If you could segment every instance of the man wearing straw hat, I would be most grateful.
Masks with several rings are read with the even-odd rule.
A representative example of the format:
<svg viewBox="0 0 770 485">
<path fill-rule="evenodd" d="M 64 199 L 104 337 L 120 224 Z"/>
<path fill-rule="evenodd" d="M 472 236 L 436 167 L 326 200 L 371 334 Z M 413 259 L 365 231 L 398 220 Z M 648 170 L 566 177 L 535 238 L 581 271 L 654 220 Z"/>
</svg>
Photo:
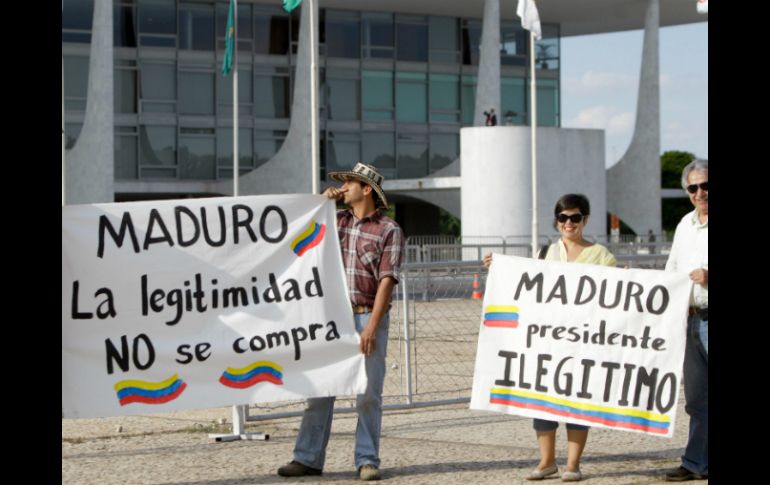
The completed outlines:
<svg viewBox="0 0 770 485">
<path fill-rule="evenodd" d="M 355 450 L 355 464 L 361 480 L 379 480 L 379 445 L 382 415 L 382 394 L 384 381 L 391 295 L 404 254 L 404 239 L 402 230 L 396 222 L 380 213 L 380 209 L 388 209 L 388 203 L 381 186 L 384 179 L 374 166 L 358 162 L 351 171 L 329 173 L 329 178 L 343 183 L 341 187 L 329 187 L 324 193 L 328 198 L 344 202 L 350 209 L 337 211 L 337 225 L 351 304 L 357 330 L 360 335 L 360 349 L 365 355 L 365 364 L 368 383 L 365 393 L 357 396 L 356 408 L 358 415 Z M 309 398 L 295 445 L 293 461 L 279 468 L 278 475 L 289 477 L 322 474 L 331 427 L 335 397 Z"/>
</svg>

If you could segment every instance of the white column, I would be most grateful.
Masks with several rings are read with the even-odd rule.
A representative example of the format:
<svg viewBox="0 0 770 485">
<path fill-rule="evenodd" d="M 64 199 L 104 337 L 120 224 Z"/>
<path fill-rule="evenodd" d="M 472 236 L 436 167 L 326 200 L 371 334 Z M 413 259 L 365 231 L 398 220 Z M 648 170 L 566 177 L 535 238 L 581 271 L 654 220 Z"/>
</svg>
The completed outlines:
<svg viewBox="0 0 770 485">
<path fill-rule="evenodd" d="M 474 114 L 474 126 L 484 126 L 485 122 L 484 112 L 494 108 L 499 123 L 503 122 L 500 110 L 500 9 L 499 0 L 485 0 L 481 40 L 479 66 L 478 70 Z"/>
<path fill-rule="evenodd" d="M 113 74 L 114 70 L 113 55 L 113 0 L 95 0 L 92 26 L 88 84 L 85 120 L 79 137 L 74 147 L 66 153 L 67 163 L 65 168 L 66 204 L 109 202 L 114 201 L 114 103 Z"/>
<path fill-rule="evenodd" d="M 619 162 L 609 169 L 607 175 L 607 199 L 610 212 L 615 213 L 639 234 L 646 234 L 651 228 L 657 235 L 661 230 L 660 124 L 659 47 L 659 0 L 648 0 L 648 7 L 646 15 L 635 129 L 630 146 Z"/>
</svg>

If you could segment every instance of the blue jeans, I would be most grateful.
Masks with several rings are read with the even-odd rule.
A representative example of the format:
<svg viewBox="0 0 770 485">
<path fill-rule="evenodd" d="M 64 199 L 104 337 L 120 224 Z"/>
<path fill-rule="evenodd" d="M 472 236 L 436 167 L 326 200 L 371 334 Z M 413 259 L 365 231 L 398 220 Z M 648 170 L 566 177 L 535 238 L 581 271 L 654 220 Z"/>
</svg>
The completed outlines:
<svg viewBox="0 0 770 485">
<path fill-rule="evenodd" d="M 690 418 L 688 442 L 682 460 L 682 465 L 693 473 L 708 475 L 708 320 L 702 320 L 699 315 L 688 316 L 686 347 L 684 363 L 685 409 Z"/>
<path fill-rule="evenodd" d="M 382 396 L 386 366 L 385 362 L 388 338 L 389 316 L 386 312 L 377 329 L 375 353 L 365 357 L 365 366 L 367 378 L 366 393 L 357 395 L 356 409 L 358 414 L 355 449 L 355 464 L 357 469 L 367 464 L 380 465 L 379 453 L 382 413 Z M 323 469 L 326 451 L 331 429 L 335 397 L 308 398 L 294 450 L 294 460 L 312 468 Z M 368 322 L 370 313 L 354 315 L 356 328 L 360 335 Z"/>
</svg>

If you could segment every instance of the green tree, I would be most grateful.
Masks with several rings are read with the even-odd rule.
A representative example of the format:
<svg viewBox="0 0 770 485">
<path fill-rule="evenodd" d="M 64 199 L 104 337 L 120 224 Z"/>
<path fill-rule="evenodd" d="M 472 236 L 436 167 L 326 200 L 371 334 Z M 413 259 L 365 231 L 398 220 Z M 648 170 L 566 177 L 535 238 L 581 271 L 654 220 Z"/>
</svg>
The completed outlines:
<svg viewBox="0 0 770 485">
<path fill-rule="evenodd" d="M 682 171 L 686 165 L 695 159 L 695 155 L 689 152 L 683 151 L 667 151 L 662 154 L 661 159 L 661 178 L 662 188 L 681 188 L 681 177 Z"/>
<path fill-rule="evenodd" d="M 445 235 L 452 235 L 456 237 L 460 236 L 461 228 L 461 223 L 459 219 L 455 217 L 450 213 L 442 209 L 439 209 L 439 218 L 440 234 Z"/>
<path fill-rule="evenodd" d="M 689 152 L 681 151 L 667 151 L 662 154 L 661 159 L 661 180 L 662 188 L 682 189 L 681 182 L 682 169 L 695 158 L 695 155 Z M 671 239 L 678 223 L 684 215 L 693 210 L 693 207 L 688 197 L 682 198 L 664 198 L 662 201 L 662 227 L 667 233 L 669 240 Z"/>
</svg>

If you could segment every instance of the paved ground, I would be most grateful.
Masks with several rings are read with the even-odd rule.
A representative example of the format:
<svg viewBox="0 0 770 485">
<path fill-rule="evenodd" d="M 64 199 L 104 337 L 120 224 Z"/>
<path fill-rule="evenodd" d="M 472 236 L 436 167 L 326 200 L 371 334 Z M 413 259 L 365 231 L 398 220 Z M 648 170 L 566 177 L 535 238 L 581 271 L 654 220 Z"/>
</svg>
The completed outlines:
<svg viewBox="0 0 770 485">
<path fill-rule="evenodd" d="M 231 425 L 219 426 L 221 419 L 232 420 L 231 408 L 227 407 L 136 417 L 119 417 L 96 419 L 62 419 L 62 484 L 235 484 L 358 483 L 353 462 L 355 413 L 343 413 L 336 415 L 323 477 L 310 479 L 286 479 L 276 476 L 277 467 L 289 461 L 300 418 L 294 417 L 249 423 L 248 430 L 270 433 L 270 441 L 238 441 L 218 443 L 208 438 L 208 432 L 228 432 Z M 468 409 L 468 403 L 384 413 L 381 452 L 383 476 L 388 483 L 459 485 L 529 483 L 522 479 L 538 461 L 537 443 L 529 419 Z M 417 301 L 409 313 L 416 322 L 412 329 L 411 355 L 414 394 L 422 399 L 448 399 L 470 395 L 481 308 L 479 300 Z M 635 484 L 660 483 L 664 470 L 678 466 L 687 435 L 687 420 L 681 391 L 673 439 L 668 439 L 627 432 L 592 429 L 581 468 L 587 481 L 593 484 Z M 386 403 L 403 402 L 406 347 L 403 338 L 399 304 L 392 310 L 385 389 Z M 557 462 L 563 469 L 566 455 L 566 433 L 561 426 L 557 440 Z M 263 415 L 299 408 L 264 404 L 252 414 Z M 562 483 L 557 479 L 548 479 L 545 484 Z"/>
<path fill-rule="evenodd" d="M 336 414 L 324 475 L 310 479 L 285 479 L 276 475 L 276 469 L 289 460 L 300 418 L 294 417 L 248 423 L 248 431 L 269 432 L 269 441 L 216 442 L 208 437 L 207 432 L 229 427 L 231 408 L 215 408 L 149 416 L 72 420 L 62 419 L 62 484 L 230 484 L 357 483 L 353 462 L 355 413 Z M 522 477 L 537 463 L 538 451 L 530 420 L 501 414 L 468 410 L 467 403 L 447 406 L 385 412 L 381 448 L 383 479 L 392 484 L 474 484 L 527 483 Z M 643 484 L 660 482 L 664 470 L 677 466 L 686 440 L 687 421 L 681 396 L 674 438 L 668 439 L 634 433 L 596 429 L 591 430 L 581 469 L 587 482 L 595 484 Z M 566 437 L 562 426 L 557 437 L 558 464 L 563 468 L 566 454 Z M 562 483 L 557 478 L 544 483 Z M 227 426 L 217 424 L 227 418 Z"/>
</svg>

